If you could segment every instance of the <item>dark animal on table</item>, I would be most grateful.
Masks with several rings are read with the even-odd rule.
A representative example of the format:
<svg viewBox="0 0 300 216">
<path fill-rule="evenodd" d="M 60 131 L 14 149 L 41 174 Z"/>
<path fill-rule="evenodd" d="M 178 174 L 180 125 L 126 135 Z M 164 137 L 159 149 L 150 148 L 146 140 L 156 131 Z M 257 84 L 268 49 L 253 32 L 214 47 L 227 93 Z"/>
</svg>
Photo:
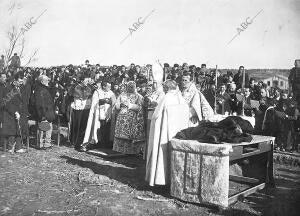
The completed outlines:
<svg viewBox="0 0 300 216">
<path fill-rule="evenodd" d="M 190 140 L 197 140 L 200 142 L 208 143 L 221 144 L 222 142 L 233 143 L 250 142 L 252 139 L 253 126 L 246 120 L 242 119 L 241 117 L 235 116 L 230 116 L 219 122 L 207 122 L 203 121 L 199 123 L 198 127 L 192 127 L 185 129 L 181 131 L 176 134 L 175 138 L 179 139 Z"/>
</svg>

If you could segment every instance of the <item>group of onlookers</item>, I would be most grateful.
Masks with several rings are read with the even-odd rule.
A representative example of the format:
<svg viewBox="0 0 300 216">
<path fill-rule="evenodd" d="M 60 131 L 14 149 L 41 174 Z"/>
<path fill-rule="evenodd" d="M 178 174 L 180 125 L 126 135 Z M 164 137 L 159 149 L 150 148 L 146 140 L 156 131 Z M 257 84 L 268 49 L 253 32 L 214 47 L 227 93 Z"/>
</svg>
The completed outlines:
<svg viewBox="0 0 300 216">
<path fill-rule="evenodd" d="M 151 65 L 141 66 L 132 64 L 128 67 L 114 65 L 110 67 L 104 67 L 97 64 L 92 66 L 87 60 L 84 65 L 76 66 L 72 65 L 44 68 L 20 67 L 18 60 L 13 60 L 14 64 L 9 67 L 0 66 L 0 107 L 1 111 L 0 120 L 0 134 L 2 141 L 7 143 L 10 151 L 23 152 L 22 139 L 28 135 L 29 130 L 27 122 L 29 117 L 37 121 L 38 135 L 38 148 L 47 148 L 51 147 L 52 122 L 56 122 L 59 117 L 62 122 L 70 122 L 69 128 L 71 133 L 68 139 L 80 150 L 86 150 L 87 146 L 85 141 L 91 142 L 90 135 L 86 131 L 86 127 L 91 126 L 88 121 L 91 108 L 98 106 L 106 112 L 105 116 L 100 116 L 98 124 L 102 126 L 101 132 L 97 134 L 97 141 L 104 139 L 115 150 L 125 152 L 138 152 L 142 149 L 140 143 L 146 140 L 146 130 L 147 110 L 155 107 L 163 92 L 159 88 L 159 83 L 154 77 Z M 256 118 L 256 133 L 276 136 L 278 147 L 283 150 L 296 150 L 298 142 L 295 138 L 298 130 L 298 117 L 299 113 L 297 101 L 299 96 L 296 92 L 299 85 L 296 80 L 300 77 L 299 65 L 295 65 L 291 73 L 291 83 L 294 96 L 288 91 L 275 88 L 269 88 L 262 82 L 255 83 L 254 79 L 249 77 L 242 65 L 236 74 L 229 71 L 225 74 L 221 74 L 218 70 L 209 70 L 204 63 L 199 67 L 185 63 L 181 66 L 176 64 L 172 67 L 167 63 L 161 66 L 164 80 L 173 80 L 178 86 L 187 102 L 193 107 L 193 98 L 196 91 L 201 93 L 200 100 L 203 96 L 215 113 L 252 116 Z M 201 117 L 198 110 L 199 107 L 194 107 L 190 114 L 191 124 L 206 119 L 205 114 Z M 93 104 L 96 92 L 101 103 Z M 112 135 L 106 137 L 104 131 L 111 131 Z"/>
</svg>

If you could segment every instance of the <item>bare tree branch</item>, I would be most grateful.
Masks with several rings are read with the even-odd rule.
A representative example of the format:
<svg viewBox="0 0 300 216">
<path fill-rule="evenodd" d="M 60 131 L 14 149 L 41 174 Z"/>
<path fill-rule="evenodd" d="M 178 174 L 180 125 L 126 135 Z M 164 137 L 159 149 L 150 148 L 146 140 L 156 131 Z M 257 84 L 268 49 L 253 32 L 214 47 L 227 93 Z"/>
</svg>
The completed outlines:
<svg viewBox="0 0 300 216">
<path fill-rule="evenodd" d="M 23 36 L 21 46 L 21 48 L 20 54 L 19 55 L 21 60 L 24 56 L 23 53 L 24 52 L 25 44 L 25 39 Z"/>
<path fill-rule="evenodd" d="M 37 60 L 37 58 L 35 58 L 38 53 L 38 49 L 35 49 L 34 53 L 31 55 L 27 62 L 24 66 L 25 67 L 31 63 Z"/>
<path fill-rule="evenodd" d="M 16 44 L 19 38 L 19 35 L 17 35 L 17 30 L 15 26 L 12 26 L 12 30 L 8 32 L 9 43 L 8 50 L 4 53 L 6 53 L 6 65 L 8 65 L 8 63 L 9 63 L 13 53 L 16 47 Z"/>
</svg>

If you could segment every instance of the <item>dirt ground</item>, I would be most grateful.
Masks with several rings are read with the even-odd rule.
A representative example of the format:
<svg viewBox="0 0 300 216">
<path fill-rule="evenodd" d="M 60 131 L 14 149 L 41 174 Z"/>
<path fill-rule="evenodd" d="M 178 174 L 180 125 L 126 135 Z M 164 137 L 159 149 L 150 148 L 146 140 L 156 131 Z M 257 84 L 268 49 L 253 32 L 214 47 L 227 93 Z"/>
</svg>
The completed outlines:
<svg viewBox="0 0 300 216">
<path fill-rule="evenodd" d="M 31 147 L 29 153 L 13 155 L 0 151 L 0 215 L 7 215 L 85 215 L 98 216 L 112 215 L 220 215 L 268 215 L 277 216 L 299 215 L 296 210 L 300 210 L 300 167 L 275 164 L 277 188 L 261 191 L 248 197 L 243 201 L 239 201 L 226 210 L 220 212 L 214 207 L 187 203 L 171 198 L 166 190 L 162 188 L 150 188 L 144 181 L 145 164 L 142 158 L 132 156 L 110 160 L 79 152 L 68 146 L 62 146 L 47 150 L 37 150 Z"/>
</svg>

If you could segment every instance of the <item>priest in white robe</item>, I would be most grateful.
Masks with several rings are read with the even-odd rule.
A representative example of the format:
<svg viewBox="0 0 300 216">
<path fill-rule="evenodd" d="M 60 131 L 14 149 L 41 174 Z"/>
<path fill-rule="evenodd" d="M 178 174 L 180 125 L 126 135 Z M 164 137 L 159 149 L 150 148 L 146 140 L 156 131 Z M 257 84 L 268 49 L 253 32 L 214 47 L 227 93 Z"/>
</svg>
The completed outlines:
<svg viewBox="0 0 300 216">
<path fill-rule="evenodd" d="M 169 80 L 164 83 L 163 87 L 166 93 L 164 97 L 160 100 L 157 106 L 151 119 L 150 133 L 149 135 L 147 152 L 146 165 L 146 175 L 145 179 L 149 184 L 150 186 L 159 185 L 169 185 L 169 176 L 168 143 L 179 131 L 188 127 L 189 115 L 189 107 L 180 92 L 175 81 Z"/>
<path fill-rule="evenodd" d="M 111 125 L 110 125 L 112 113 L 112 107 L 114 106 L 116 99 L 114 94 L 111 90 L 111 84 L 105 81 L 103 81 L 99 87 L 94 91 L 92 99 L 92 103 L 89 115 L 86 129 L 83 143 L 88 144 L 90 148 L 94 148 L 98 147 L 103 148 L 112 148 L 112 142 L 110 139 L 110 132 Z"/>
<path fill-rule="evenodd" d="M 199 122 L 200 121 L 205 120 L 209 120 L 213 119 L 214 115 L 214 112 L 203 94 L 197 89 L 195 85 L 191 80 L 191 75 L 187 72 L 186 71 L 183 75 L 182 80 L 182 95 L 183 97 L 189 105 L 189 127 L 197 126 Z"/>
</svg>

